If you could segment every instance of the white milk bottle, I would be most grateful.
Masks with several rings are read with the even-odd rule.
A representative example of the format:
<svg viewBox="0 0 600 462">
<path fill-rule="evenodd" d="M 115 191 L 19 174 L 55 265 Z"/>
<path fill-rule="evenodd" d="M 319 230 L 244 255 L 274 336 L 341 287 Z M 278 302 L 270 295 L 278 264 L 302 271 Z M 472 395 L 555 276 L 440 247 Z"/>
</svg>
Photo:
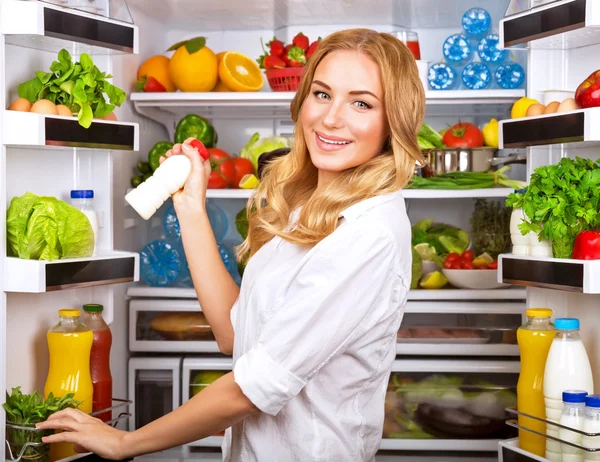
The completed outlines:
<svg viewBox="0 0 600 462">
<path fill-rule="evenodd" d="M 563 426 L 582 431 L 583 427 L 585 410 L 585 400 L 588 393 L 582 390 L 569 390 L 563 392 L 563 411 L 559 422 Z M 583 462 L 583 451 L 567 444 L 561 442 L 562 462 Z M 582 435 L 578 433 L 561 428 L 558 429 L 560 439 L 581 446 L 581 441 Z"/>
<path fill-rule="evenodd" d="M 600 395 L 588 395 L 586 399 L 586 404 L 583 427 L 583 432 L 600 434 Z M 591 437 L 589 436 L 582 436 L 581 446 L 591 449 L 600 449 L 600 436 Z M 596 452 L 590 452 L 584 451 L 584 462 L 591 462 L 600 461 L 600 450 Z"/>
<path fill-rule="evenodd" d="M 530 254 L 530 239 L 529 234 L 535 234 L 531 232 L 523 235 L 518 227 L 522 222 L 526 220 L 526 216 L 521 208 L 517 208 L 512 211 L 509 226 L 512 245 L 512 255 L 518 255 L 525 256 Z M 514 193 L 524 192 L 525 191 L 518 190 Z"/>
<path fill-rule="evenodd" d="M 549 351 L 546 363 L 544 377 L 544 396 L 546 411 L 546 419 L 552 422 L 559 423 L 563 409 L 562 393 L 566 390 L 594 390 L 593 378 L 589 359 L 579 333 L 580 322 L 575 318 L 560 318 L 555 320 L 555 328 L 557 332 Z M 547 438 L 546 447 L 546 458 L 556 461 L 556 456 L 561 454 L 560 443 Z M 547 425 L 547 435 L 559 438 L 558 427 Z"/>
</svg>

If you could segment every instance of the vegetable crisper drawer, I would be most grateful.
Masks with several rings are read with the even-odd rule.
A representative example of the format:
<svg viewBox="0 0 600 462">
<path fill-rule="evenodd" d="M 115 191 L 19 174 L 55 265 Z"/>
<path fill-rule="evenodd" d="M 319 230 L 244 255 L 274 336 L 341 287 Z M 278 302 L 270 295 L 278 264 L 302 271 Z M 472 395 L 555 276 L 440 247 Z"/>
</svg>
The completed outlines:
<svg viewBox="0 0 600 462">
<path fill-rule="evenodd" d="M 136 299 L 130 301 L 129 341 L 130 351 L 141 352 L 155 352 L 220 353 L 219 349 L 207 320 L 201 310 L 197 300 L 182 300 L 162 299 L 144 300 Z"/>
</svg>

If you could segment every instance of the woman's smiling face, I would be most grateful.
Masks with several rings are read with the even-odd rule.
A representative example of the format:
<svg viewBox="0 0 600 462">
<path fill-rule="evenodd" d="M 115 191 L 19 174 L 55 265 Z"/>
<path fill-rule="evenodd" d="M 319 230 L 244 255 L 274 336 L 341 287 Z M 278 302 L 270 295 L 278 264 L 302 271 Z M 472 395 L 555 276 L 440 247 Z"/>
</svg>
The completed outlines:
<svg viewBox="0 0 600 462">
<path fill-rule="evenodd" d="M 387 134 L 382 82 L 378 65 L 366 55 L 358 51 L 344 51 L 332 52 L 324 57 L 317 67 L 311 87 L 311 93 L 304 102 L 300 116 L 305 139 L 312 162 L 319 171 L 319 184 L 330 181 L 339 173 L 367 162 L 380 153 Z"/>
</svg>

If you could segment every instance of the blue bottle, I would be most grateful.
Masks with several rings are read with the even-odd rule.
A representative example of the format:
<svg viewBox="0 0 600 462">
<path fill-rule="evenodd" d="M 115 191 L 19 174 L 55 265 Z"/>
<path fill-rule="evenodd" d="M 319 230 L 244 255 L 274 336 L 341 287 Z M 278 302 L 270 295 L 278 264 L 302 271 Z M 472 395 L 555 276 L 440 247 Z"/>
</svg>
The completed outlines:
<svg viewBox="0 0 600 462">
<path fill-rule="evenodd" d="M 150 286 L 163 287 L 171 285 L 179 278 L 182 272 L 187 265 L 182 249 L 176 247 L 166 240 L 160 239 L 148 243 L 140 252 L 140 275 L 144 282 Z"/>
<path fill-rule="evenodd" d="M 484 89 L 488 87 L 492 80 L 492 74 L 489 68 L 485 63 L 474 62 L 469 64 L 463 69 L 462 76 L 462 80 L 463 84 L 467 89 L 476 90 Z"/>
<path fill-rule="evenodd" d="M 456 71 L 449 65 L 445 63 L 437 63 L 430 66 L 427 77 L 429 87 L 433 90 L 450 90 L 456 88 L 458 85 L 458 76 Z"/>
<path fill-rule="evenodd" d="M 217 242 L 221 241 L 226 235 L 228 228 L 228 224 L 227 217 L 224 211 L 210 200 L 207 200 L 206 204 L 207 212 L 210 224 Z M 181 238 L 181 232 L 178 220 L 173 204 L 171 203 L 164 212 L 162 220 L 164 234 L 170 239 L 178 242 Z"/>
<path fill-rule="evenodd" d="M 513 62 L 501 65 L 495 70 L 495 80 L 499 87 L 506 89 L 515 89 L 520 88 L 524 85 L 525 77 L 525 69 L 517 63 Z"/>
<path fill-rule="evenodd" d="M 473 59 L 473 49 L 466 36 L 461 34 L 454 34 L 448 37 L 447 37 L 442 46 L 442 52 L 445 59 L 450 65 L 464 65 Z"/>
<path fill-rule="evenodd" d="M 504 49 L 498 49 L 499 37 L 497 34 L 490 34 L 480 40 L 477 49 L 478 54 L 482 62 L 491 65 L 497 65 L 501 64 L 507 60 L 509 56 L 508 50 Z"/>
<path fill-rule="evenodd" d="M 490 30 L 492 22 L 490 14 L 484 8 L 474 7 L 465 12 L 462 18 L 462 28 L 469 39 L 477 39 L 487 34 Z"/>
</svg>

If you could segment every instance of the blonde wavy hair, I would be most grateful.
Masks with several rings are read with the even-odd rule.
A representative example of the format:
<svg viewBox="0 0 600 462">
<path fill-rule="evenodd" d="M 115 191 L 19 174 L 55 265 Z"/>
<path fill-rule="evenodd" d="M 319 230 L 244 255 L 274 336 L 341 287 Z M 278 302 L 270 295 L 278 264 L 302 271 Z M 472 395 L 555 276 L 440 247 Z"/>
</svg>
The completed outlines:
<svg viewBox="0 0 600 462">
<path fill-rule="evenodd" d="M 303 78 L 291 105 L 292 120 L 296 123 L 292 151 L 288 154 L 273 160 L 265 167 L 261 183 L 246 207 L 249 229 L 247 239 L 235 250 L 239 260 L 246 261 L 275 235 L 296 245 L 312 247 L 336 230 L 339 214 L 350 206 L 371 197 L 398 191 L 410 181 L 417 162 L 423 166 L 423 159 L 417 141 L 417 135 L 424 119 L 425 103 L 424 89 L 420 81 L 414 57 L 405 45 L 393 35 L 362 28 L 343 30 L 329 35 L 320 44 L 316 52 L 308 61 Z M 311 93 L 311 86 L 316 69 L 325 56 L 339 50 L 360 51 L 377 63 L 381 73 L 386 120 L 389 129 L 381 154 L 360 165 L 341 172 L 333 181 L 321 186 L 317 185 L 318 171 L 311 161 L 301 123 L 299 119 L 304 101 Z M 302 206 L 296 228 L 288 230 L 291 211 Z"/>
</svg>

